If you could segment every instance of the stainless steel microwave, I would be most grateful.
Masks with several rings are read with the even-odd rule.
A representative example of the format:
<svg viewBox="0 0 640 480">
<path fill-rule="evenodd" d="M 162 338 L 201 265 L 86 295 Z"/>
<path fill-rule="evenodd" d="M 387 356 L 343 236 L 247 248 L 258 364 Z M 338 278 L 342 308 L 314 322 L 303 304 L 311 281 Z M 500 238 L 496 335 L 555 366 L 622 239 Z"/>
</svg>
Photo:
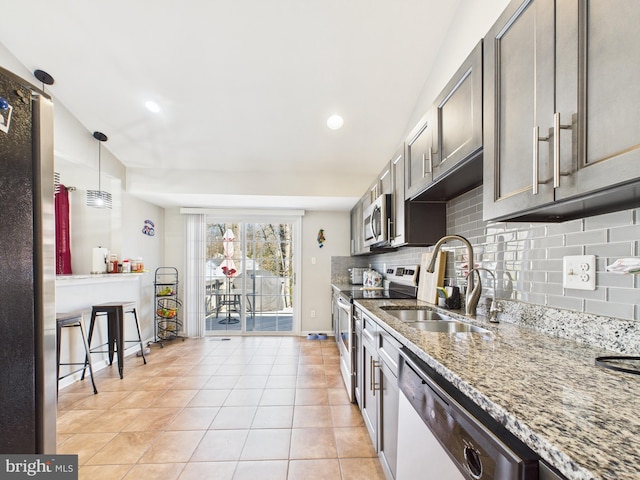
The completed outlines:
<svg viewBox="0 0 640 480">
<path fill-rule="evenodd" d="M 377 198 L 364 210 L 363 223 L 363 237 L 365 246 L 373 246 L 387 243 L 391 240 L 389 239 L 390 229 L 390 210 L 391 198 L 390 194 L 383 194 Z"/>
</svg>

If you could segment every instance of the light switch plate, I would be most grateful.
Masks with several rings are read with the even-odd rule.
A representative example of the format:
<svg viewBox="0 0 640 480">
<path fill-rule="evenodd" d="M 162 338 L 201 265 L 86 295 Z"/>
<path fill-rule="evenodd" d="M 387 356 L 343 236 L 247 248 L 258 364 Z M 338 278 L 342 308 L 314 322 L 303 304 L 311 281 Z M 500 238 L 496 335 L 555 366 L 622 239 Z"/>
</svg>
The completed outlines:
<svg viewBox="0 0 640 480">
<path fill-rule="evenodd" d="M 584 255 L 582 256 L 567 256 L 563 257 L 563 287 L 568 289 L 591 290 L 596 290 L 596 276 L 595 255 Z"/>
</svg>

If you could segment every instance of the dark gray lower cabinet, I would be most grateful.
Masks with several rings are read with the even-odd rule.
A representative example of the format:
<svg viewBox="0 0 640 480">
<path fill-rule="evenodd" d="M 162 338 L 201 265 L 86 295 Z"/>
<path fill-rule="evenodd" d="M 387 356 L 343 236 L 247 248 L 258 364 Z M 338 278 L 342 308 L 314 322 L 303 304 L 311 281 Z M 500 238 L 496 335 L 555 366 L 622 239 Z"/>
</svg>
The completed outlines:
<svg viewBox="0 0 640 480">
<path fill-rule="evenodd" d="M 355 374 L 354 391 L 354 395 L 355 401 L 358 405 L 362 405 L 362 395 L 363 387 L 362 382 L 363 368 L 361 348 L 362 340 L 362 326 L 361 317 L 357 316 L 362 313 L 356 309 L 355 320 L 355 334 L 353 338 L 353 344 L 352 346 L 354 354 L 354 359 L 353 370 Z"/>
<path fill-rule="evenodd" d="M 399 394 L 397 381 L 398 367 L 399 343 L 372 319 L 358 309 L 356 316 L 360 318 L 360 325 L 356 324 L 356 336 L 358 345 L 356 364 L 357 379 L 356 396 L 366 426 L 379 457 L 386 476 L 389 480 L 395 479 L 397 463 L 398 408 Z"/>
<path fill-rule="evenodd" d="M 388 478 L 395 478 L 396 473 L 397 461 L 398 421 L 398 411 L 399 393 L 397 379 L 397 371 L 392 371 L 390 367 L 383 361 L 380 364 L 380 382 L 379 431 L 379 456 L 384 470 Z"/>
<path fill-rule="evenodd" d="M 360 407 L 364 422 L 368 430 L 375 449 L 378 450 L 378 400 L 376 397 L 376 391 L 379 385 L 379 377 L 377 371 L 377 355 L 375 346 L 363 336 L 361 347 L 362 363 L 362 377 L 363 389 L 361 393 L 361 402 Z"/>
</svg>

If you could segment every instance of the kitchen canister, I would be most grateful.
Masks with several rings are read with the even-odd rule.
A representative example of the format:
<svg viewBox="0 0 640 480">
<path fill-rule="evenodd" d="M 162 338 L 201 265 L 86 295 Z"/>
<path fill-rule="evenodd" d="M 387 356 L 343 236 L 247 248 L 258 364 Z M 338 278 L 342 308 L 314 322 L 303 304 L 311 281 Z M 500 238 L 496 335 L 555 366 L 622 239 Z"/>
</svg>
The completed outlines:
<svg viewBox="0 0 640 480">
<path fill-rule="evenodd" d="M 382 274 L 372 269 L 369 269 L 364 272 L 363 277 L 363 285 L 366 287 L 381 287 L 383 280 Z"/>
</svg>

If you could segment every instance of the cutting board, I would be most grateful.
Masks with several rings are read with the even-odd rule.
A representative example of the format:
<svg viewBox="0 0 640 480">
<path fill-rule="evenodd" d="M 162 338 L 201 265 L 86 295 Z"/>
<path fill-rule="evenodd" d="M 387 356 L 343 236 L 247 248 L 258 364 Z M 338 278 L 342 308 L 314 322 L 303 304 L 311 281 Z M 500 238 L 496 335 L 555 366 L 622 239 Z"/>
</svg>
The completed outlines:
<svg viewBox="0 0 640 480">
<path fill-rule="evenodd" d="M 446 265 L 446 251 L 439 251 L 433 274 L 426 271 L 432 257 L 432 253 L 423 253 L 422 256 L 419 278 L 417 298 L 424 301 L 438 305 L 437 287 L 442 287 L 444 283 L 444 277 Z"/>
</svg>

